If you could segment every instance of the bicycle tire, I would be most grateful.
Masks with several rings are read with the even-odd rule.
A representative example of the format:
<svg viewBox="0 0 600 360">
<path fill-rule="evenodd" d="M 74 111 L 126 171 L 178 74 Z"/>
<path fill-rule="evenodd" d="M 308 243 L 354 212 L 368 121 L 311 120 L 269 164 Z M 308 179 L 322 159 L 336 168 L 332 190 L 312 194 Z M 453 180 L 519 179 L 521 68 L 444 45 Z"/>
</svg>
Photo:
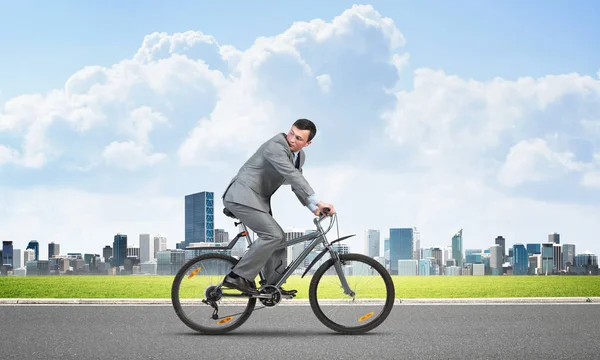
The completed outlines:
<svg viewBox="0 0 600 360">
<path fill-rule="evenodd" d="M 331 320 L 324 314 L 319 305 L 317 298 L 317 287 L 325 272 L 334 264 L 334 260 L 330 259 L 321 265 L 312 277 L 309 290 L 309 301 L 313 312 L 320 322 L 329 328 L 337 332 L 345 334 L 358 334 L 370 331 L 382 324 L 391 312 L 395 301 L 395 287 L 390 274 L 379 262 L 372 258 L 361 254 L 351 253 L 349 254 L 339 254 L 341 261 L 361 261 L 373 267 L 382 277 L 385 283 L 386 291 L 385 304 L 383 310 L 376 319 L 367 324 L 357 327 L 348 327 L 340 325 Z"/>
<path fill-rule="evenodd" d="M 204 254 L 194 257 L 182 266 L 175 276 L 172 285 L 171 294 L 172 304 L 177 315 L 183 323 L 192 329 L 200 333 L 209 334 L 223 334 L 234 330 L 246 322 L 252 313 L 256 304 L 256 298 L 248 298 L 248 303 L 244 312 L 235 323 L 228 326 L 217 328 L 208 328 L 198 324 L 186 316 L 183 310 L 179 296 L 179 291 L 182 280 L 187 270 L 199 261 L 214 259 L 229 261 L 233 267 L 237 264 L 238 260 L 232 256 L 216 253 L 211 253 L 209 254 Z"/>
</svg>

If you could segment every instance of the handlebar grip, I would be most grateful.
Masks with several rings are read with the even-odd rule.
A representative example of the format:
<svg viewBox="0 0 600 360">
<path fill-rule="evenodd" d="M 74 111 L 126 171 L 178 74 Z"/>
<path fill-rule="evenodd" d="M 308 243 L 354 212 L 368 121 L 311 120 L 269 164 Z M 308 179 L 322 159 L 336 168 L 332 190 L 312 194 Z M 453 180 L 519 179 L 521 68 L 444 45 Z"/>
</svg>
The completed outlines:
<svg viewBox="0 0 600 360">
<path fill-rule="evenodd" d="M 328 215 L 329 211 L 330 213 L 330 208 L 326 207 L 324 207 L 322 212 L 321 210 L 320 212 L 320 216 Z"/>
</svg>

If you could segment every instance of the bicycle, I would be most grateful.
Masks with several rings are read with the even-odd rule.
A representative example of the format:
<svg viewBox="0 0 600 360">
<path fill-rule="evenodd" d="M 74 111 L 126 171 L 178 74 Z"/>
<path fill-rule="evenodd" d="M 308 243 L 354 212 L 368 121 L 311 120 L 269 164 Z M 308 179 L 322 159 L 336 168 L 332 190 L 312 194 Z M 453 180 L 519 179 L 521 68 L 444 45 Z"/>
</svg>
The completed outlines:
<svg viewBox="0 0 600 360">
<path fill-rule="evenodd" d="M 304 236 L 282 242 L 278 249 L 304 243 L 305 248 L 284 270 L 280 279 L 275 285 L 267 285 L 262 269 L 258 275 L 260 295 L 243 294 L 236 289 L 222 288 L 222 280 L 238 261 L 235 257 L 217 252 L 202 254 L 191 259 L 182 266 L 174 278 L 171 291 L 172 304 L 178 317 L 190 328 L 203 334 L 220 334 L 230 332 L 246 322 L 254 310 L 273 307 L 281 303 L 281 299 L 292 299 L 296 294 L 281 295 L 280 288 L 319 244 L 324 248 L 310 263 L 305 269 L 302 278 L 328 253 L 331 257 L 322 263 L 312 275 L 309 287 L 309 301 L 312 311 L 321 323 L 339 333 L 352 334 L 365 333 L 381 325 L 390 313 L 394 304 L 395 288 L 391 276 L 384 266 L 374 259 L 365 255 L 353 253 L 340 253 L 333 245 L 355 235 L 339 236 L 339 225 L 337 239 L 329 243 L 326 235 L 337 222 L 337 215 L 322 215 L 313 220 L 317 230 Z M 214 251 L 231 250 L 239 239 L 245 237 L 249 247 L 253 244 L 245 225 L 240 222 L 234 221 L 235 226 L 242 225 L 242 231 L 226 246 L 185 247 L 191 249 Z M 355 285 L 351 287 L 349 282 L 365 280 L 376 281 L 378 286 L 368 289 Z M 329 226 L 325 231 L 321 225 L 325 218 L 331 218 Z M 364 291 L 365 300 L 357 300 L 357 291 Z M 343 289 L 342 297 L 333 296 L 333 291 Z M 230 218 L 237 219 L 226 207 L 223 211 Z M 339 305 L 343 311 L 330 311 L 334 307 Z M 257 299 L 262 303 L 263 307 L 255 308 Z M 349 305 L 356 305 L 358 309 L 355 313 Z M 334 282 L 334 286 L 327 286 L 327 281 Z M 331 318 L 337 315 L 341 318 Z M 347 325 L 341 322 L 348 321 Z M 227 309 L 230 304 L 232 309 Z"/>
</svg>

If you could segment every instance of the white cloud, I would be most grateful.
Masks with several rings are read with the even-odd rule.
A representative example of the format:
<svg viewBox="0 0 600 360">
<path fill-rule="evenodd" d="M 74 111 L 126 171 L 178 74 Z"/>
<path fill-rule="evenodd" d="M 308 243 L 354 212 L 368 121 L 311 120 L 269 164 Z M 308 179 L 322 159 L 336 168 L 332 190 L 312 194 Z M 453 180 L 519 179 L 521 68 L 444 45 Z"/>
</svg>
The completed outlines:
<svg viewBox="0 0 600 360">
<path fill-rule="evenodd" d="M 6 146 L 0 145 L 0 166 L 7 163 L 13 163 L 17 162 L 19 157 L 19 153 L 15 150 L 11 148 Z"/>
<path fill-rule="evenodd" d="M 566 240 L 600 252 L 591 235 L 599 231 L 596 218 L 600 164 L 600 155 L 588 153 L 600 149 L 598 108 L 600 80 L 577 73 L 511 80 L 496 78 L 481 82 L 447 74 L 442 70 L 416 68 L 412 88 L 398 91 L 396 86 L 411 58 L 400 49 L 406 41 L 397 26 L 369 6 L 353 6 L 330 22 L 319 19 L 296 23 L 279 35 L 260 38 L 243 51 L 196 30 L 173 34 L 155 33 L 146 36 L 134 56 L 107 67 L 88 66 L 68 78 L 63 89 L 17 97 L 3 104 L 0 116 L 0 160 L 5 208 L 0 208 L 0 236 L 24 243 L 32 238 L 61 242 L 68 251 L 100 252 L 116 232 L 126 232 L 135 240 L 140 232 L 166 232 L 170 238 L 170 247 L 183 238 L 183 195 L 199 191 L 214 191 L 217 199 L 239 167 L 258 145 L 278 132 L 285 132 L 297 117 L 314 118 L 319 130 L 313 145 L 308 148 L 305 173 L 321 199 L 334 203 L 340 213 L 340 232 L 359 234 L 351 243 L 354 249 L 362 249 L 362 231 L 378 227 L 386 236 L 390 227 L 419 227 L 423 246 L 446 244 L 459 228 L 465 229 L 465 247 L 486 247 L 501 233 L 511 242 L 541 242 L 549 231 L 560 231 Z M 277 193 L 273 202 L 276 217 L 284 228 L 313 228 L 310 214 L 286 186 Z M 580 193 L 580 199 L 552 199 L 560 181 L 562 189 Z M 220 214 L 221 202 L 216 200 L 216 225 L 234 231 L 230 221 Z M 526 185 L 550 184 L 548 192 L 530 192 Z M 32 168 L 30 173 L 12 172 L 16 165 Z M 127 181 L 123 181 L 121 169 L 127 169 Z"/>
<path fill-rule="evenodd" d="M 136 170 L 144 166 L 153 165 L 165 159 L 167 155 L 160 153 L 148 154 L 146 149 L 143 146 L 132 141 L 125 142 L 112 142 L 106 147 L 102 154 L 107 164 L 115 166 L 119 168 L 131 170 Z"/>
<path fill-rule="evenodd" d="M 317 75 L 316 79 L 322 91 L 326 94 L 330 92 L 332 83 L 331 76 L 327 74 Z"/>
<path fill-rule="evenodd" d="M 545 140 L 537 138 L 535 139 L 521 141 L 512 147 L 507 155 L 506 160 L 499 173 L 499 181 L 504 185 L 511 186 L 515 186 L 525 182 L 533 182 L 561 176 L 570 171 L 579 171 L 585 169 L 585 164 L 580 163 L 573 160 L 574 156 L 572 153 L 557 153 L 552 151 Z"/>
</svg>

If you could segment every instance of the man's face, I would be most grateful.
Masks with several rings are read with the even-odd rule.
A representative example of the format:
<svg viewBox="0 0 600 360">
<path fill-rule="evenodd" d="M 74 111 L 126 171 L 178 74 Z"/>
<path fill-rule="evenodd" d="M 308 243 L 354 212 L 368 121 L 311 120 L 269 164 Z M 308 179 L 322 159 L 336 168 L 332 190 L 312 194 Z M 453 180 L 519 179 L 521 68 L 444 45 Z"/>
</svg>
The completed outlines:
<svg viewBox="0 0 600 360">
<path fill-rule="evenodd" d="M 301 150 L 302 148 L 311 144 L 311 141 L 308 141 L 308 139 L 310 132 L 309 130 L 301 130 L 294 126 L 292 126 L 286 137 L 288 143 L 291 151 L 295 152 Z"/>
</svg>

